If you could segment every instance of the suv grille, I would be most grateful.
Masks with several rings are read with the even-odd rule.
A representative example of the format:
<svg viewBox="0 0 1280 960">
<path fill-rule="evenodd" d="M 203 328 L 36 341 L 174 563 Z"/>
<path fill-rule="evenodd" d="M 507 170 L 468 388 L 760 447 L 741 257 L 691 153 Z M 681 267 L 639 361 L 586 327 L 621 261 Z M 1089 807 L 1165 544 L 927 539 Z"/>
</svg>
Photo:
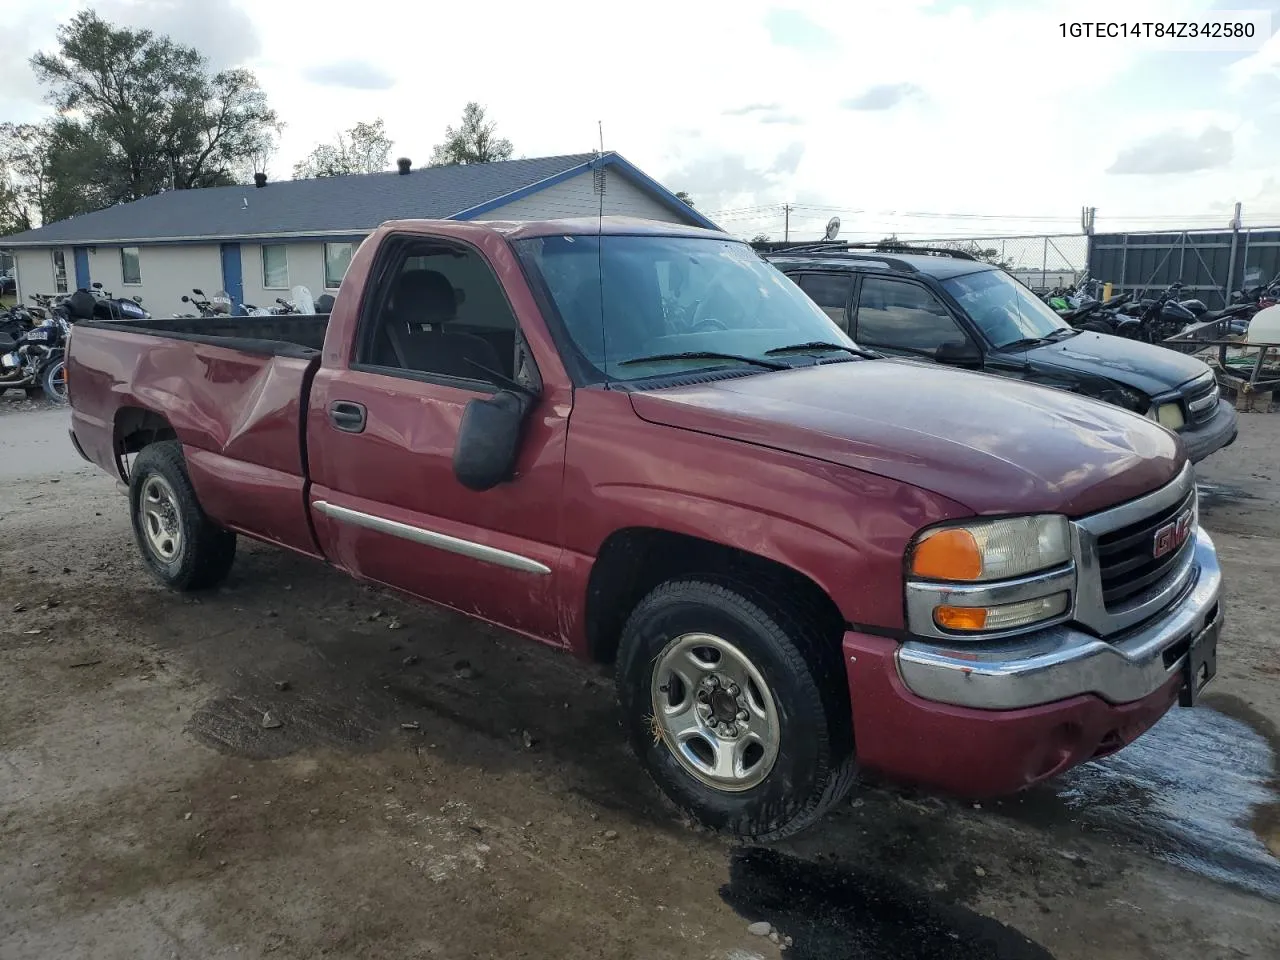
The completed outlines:
<svg viewBox="0 0 1280 960">
<path fill-rule="evenodd" d="M 1217 412 L 1219 395 L 1219 389 L 1216 381 L 1210 380 L 1205 383 L 1196 382 L 1191 385 L 1186 397 L 1186 403 L 1189 419 L 1193 423 L 1203 423 L 1213 418 Z"/>
<path fill-rule="evenodd" d="M 1109 612 L 1173 572 L 1192 545 L 1195 536 L 1188 537 L 1185 543 L 1157 558 L 1153 556 L 1157 530 L 1172 520 L 1189 507 L 1195 509 L 1196 493 L 1194 487 L 1185 497 L 1175 504 L 1130 525 L 1098 536 L 1097 549 L 1104 605 Z"/>
</svg>

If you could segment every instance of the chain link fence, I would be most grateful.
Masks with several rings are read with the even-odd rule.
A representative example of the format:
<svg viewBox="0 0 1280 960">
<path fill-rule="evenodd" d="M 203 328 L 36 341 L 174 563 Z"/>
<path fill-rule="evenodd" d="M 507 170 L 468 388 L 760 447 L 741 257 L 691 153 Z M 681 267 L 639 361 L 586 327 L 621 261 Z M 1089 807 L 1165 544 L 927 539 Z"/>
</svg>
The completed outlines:
<svg viewBox="0 0 1280 960">
<path fill-rule="evenodd" d="M 1081 234 L 1059 234 L 983 237 L 909 241 L 909 245 L 956 249 L 1003 267 L 1038 294 L 1045 294 L 1059 288 L 1072 287 L 1085 275 L 1089 259 L 1088 237 Z"/>
<path fill-rule="evenodd" d="M 1088 261 L 1088 238 L 1080 234 L 1041 235 L 1033 235 L 901 240 L 902 248 L 921 247 L 956 250 L 1004 268 L 1039 295 L 1058 289 L 1073 287 L 1084 276 Z M 755 248 L 764 253 L 780 253 L 788 249 L 801 246 L 812 248 L 816 246 L 812 241 L 783 242 L 770 241 L 752 243 Z M 874 254 L 874 243 L 865 252 Z M 831 247 L 838 250 L 840 241 L 836 241 Z"/>
</svg>

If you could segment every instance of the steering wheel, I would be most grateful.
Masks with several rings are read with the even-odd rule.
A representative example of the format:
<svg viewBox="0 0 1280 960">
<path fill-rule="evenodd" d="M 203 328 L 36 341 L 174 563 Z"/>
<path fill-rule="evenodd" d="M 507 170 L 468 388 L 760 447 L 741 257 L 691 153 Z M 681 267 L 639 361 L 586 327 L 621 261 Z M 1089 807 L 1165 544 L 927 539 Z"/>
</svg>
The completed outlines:
<svg viewBox="0 0 1280 960">
<path fill-rule="evenodd" d="M 712 317 L 707 317 L 698 320 L 694 320 L 688 328 L 688 332 L 698 332 L 703 329 L 716 330 L 729 330 L 728 326 L 720 319 Z"/>
</svg>

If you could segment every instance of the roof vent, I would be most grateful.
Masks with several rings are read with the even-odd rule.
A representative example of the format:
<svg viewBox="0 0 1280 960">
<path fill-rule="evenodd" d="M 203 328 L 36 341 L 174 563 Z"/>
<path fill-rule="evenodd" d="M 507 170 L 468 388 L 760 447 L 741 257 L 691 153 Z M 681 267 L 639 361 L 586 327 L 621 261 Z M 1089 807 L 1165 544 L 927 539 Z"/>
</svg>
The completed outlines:
<svg viewBox="0 0 1280 960">
<path fill-rule="evenodd" d="M 410 173 L 411 169 L 411 160 L 407 157 L 399 157 L 396 162 L 399 174 L 402 175 L 406 175 Z"/>
<path fill-rule="evenodd" d="M 255 172 L 254 177 L 254 183 L 257 188 L 263 188 L 267 183 L 267 176 L 265 172 Z"/>
</svg>

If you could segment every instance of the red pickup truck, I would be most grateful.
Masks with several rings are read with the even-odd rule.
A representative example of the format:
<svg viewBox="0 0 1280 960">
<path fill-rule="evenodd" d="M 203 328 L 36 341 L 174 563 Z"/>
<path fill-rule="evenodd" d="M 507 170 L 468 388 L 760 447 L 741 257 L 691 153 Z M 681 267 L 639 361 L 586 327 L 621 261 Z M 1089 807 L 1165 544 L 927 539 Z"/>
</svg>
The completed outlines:
<svg viewBox="0 0 1280 960">
<path fill-rule="evenodd" d="M 1198 528 L 1195 480 L 1178 437 L 1151 421 L 1113 406 L 1018 382 L 874 357 L 849 340 L 798 288 L 739 241 L 715 232 L 609 218 L 531 223 L 394 222 L 384 225 L 359 248 L 329 317 L 184 319 L 78 324 L 71 339 L 68 371 L 74 443 L 84 456 L 127 482 L 135 536 L 148 568 L 176 590 L 211 586 L 229 573 L 238 534 L 269 542 L 598 662 L 613 662 L 628 737 L 654 780 L 680 806 L 709 828 L 770 839 L 804 828 L 847 793 L 860 768 L 973 796 L 1009 793 L 1130 743 L 1178 701 L 1190 704 L 1215 670 L 1221 579 L 1211 540 Z"/>
</svg>

